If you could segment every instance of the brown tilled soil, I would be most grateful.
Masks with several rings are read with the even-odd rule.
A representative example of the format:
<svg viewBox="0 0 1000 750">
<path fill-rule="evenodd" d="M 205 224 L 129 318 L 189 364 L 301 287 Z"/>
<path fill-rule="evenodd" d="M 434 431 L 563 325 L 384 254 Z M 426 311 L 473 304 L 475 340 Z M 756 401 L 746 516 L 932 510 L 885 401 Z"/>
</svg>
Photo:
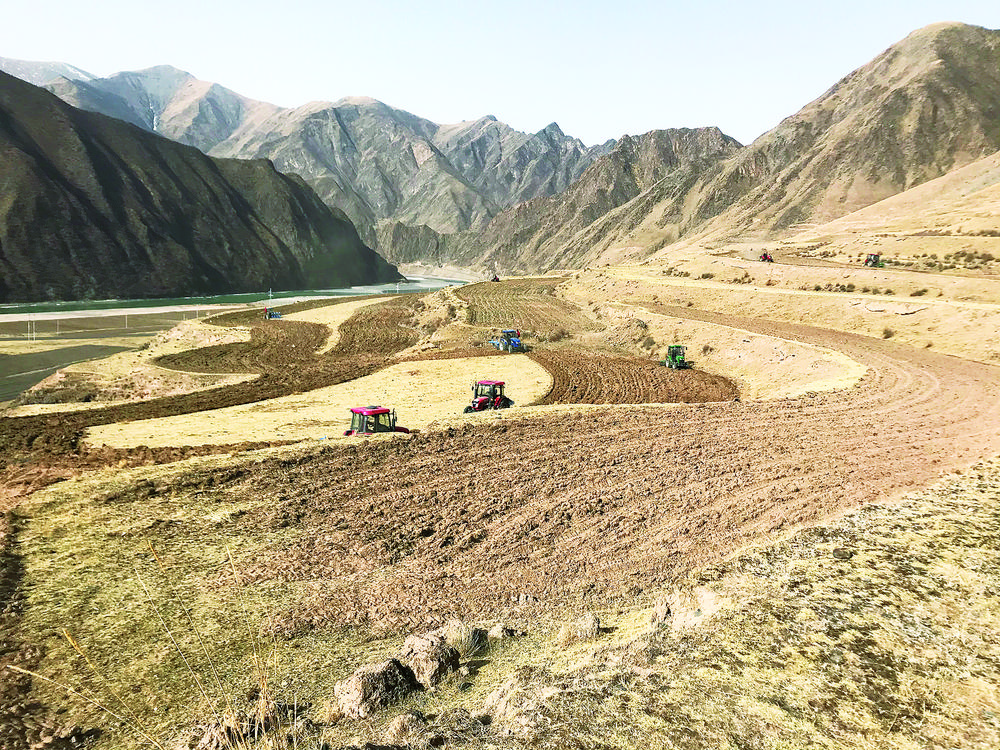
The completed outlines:
<svg viewBox="0 0 1000 750">
<path fill-rule="evenodd" d="M 600 328 L 576 306 L 556 297 L 556 289 L 566 278 L 536 278 L 514 279 L 501 282 L 485 282 L 464 286 L 455 291 L 458 297 L 468 303 L 466 323 L 478 326 L 520 329 L 545 337 L 554 333 L 579 333 Z"/>
<path fill-rule="evenodd" d="M 731 382 L 720 376 L 694 370 L 673 370 L 645 358 L 604 355 L 568 349 L 547 349 L 529 352 L 530 358 L 546 369 L 553 377 L 553 388 L 537 404 L 626 404 L 670 402 L 675 403 L 697 403 L 711 401 L 731 401 L 738 396 L 737 390 Z"/>
<path fill-rule="evenodd" d="M 312 353 L 326 341 L 326 327 L 312 323 L 280 320 L 262 321 L 258 313 L 238 313 L 222 316 L 240 322 L 239 315 L 254 315 L 250 342 L 210 347 L 161 358 L 157 363 L 180 370 L 200 372 L 258 372 L 261 377 L 248 382 L 180 395 L 79 412 L 0 419 L 0 447 L 10 454 L 43 450 L 65 452 L 77 450 L 84 430 L 89 426 L 194 412 L 254 402 L 343 382 L 369 374 L 384 366 L 390 355 L 415 343 L 419 337 L 416 330 L 408 326 L 417 296 L 398 298 L 361 310 L 341 327 L 341 344 L 323 356 Z"/>
<path fill-rule="evenodd" d="M 293 466 L 260 464 L 249 475 L 220 489 L 229 499 L 264 498 L 258 510 L 238 521 L 260 529 L 294 527 L 296 542 L 241 561 L 241 574 L 253 581 L 307 581 L 310 594 L 274 620 L 279 633 L 347 623 L 368 624 L 377 630 L 411 629 L 449 615 L 519 619 L 552 608 L 611 605 L 618 597 L 661 586 L 770 533 L 836 514 L 866 501 L 891 497 L 1000 449 L 1000 379 L 996 368 L 862 337 L 800 326 L 743 320 L 736 325 L 841 350 L 869 367 L 868 375 L 854 389 L 798 399 L 764 403 L 723 402 L 665 409 L 617 409 L 474 426 L 395 441 L 334 446 Z"/>
</svg>

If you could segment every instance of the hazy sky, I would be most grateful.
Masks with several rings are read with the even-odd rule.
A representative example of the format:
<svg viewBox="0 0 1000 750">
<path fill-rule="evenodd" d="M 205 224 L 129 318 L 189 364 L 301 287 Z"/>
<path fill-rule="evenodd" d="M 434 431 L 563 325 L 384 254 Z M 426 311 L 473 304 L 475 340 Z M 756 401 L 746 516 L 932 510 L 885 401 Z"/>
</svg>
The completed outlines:
<svg viewBox="0 0 1000 750">
<path fill-rule="evenodd" d="M 715 125 L 746 144 L 819 95 L 839 79 L 915 29 L 938 21 L 959 21 L 991 28 L 1000 28 L 999 0 L 849 0 L 845 2 L 668 0 L 461 2 L 457 0 L 324 2 L 320 0 L 174 0 L 162 4 L 130 0 L 3 0 L 0 30 L 0 57 L 68 62 L 98 75 L 167 63 L 248 96 L 286 106 L 363 94 L 443 124 L 492 114 L 520 130 L 535 131 L 556 120 L 565 132 L 591 144 L 656 128 Z"/>
</svg>

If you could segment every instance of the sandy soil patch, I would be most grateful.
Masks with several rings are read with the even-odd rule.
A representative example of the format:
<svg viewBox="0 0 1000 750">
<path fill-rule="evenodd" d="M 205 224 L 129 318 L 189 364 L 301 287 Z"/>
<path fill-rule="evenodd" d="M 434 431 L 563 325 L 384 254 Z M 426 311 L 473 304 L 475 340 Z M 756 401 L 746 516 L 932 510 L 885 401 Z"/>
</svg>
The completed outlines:
<svg viewBox="0 0 1000 750">
<path fill-rule="evenodd" d="M 460 414 L 470 397 L 470 384 L 477 379 L 490 377 L 511 383 L 508 393 L 517 407 L 532 402 L 544 395 L 551 385 L 551 378 L 545 370 L 522 354 L 503 357 L 421 361 L 395 364 L 369 376 L 302 394 L 217 410 L 92 428 L 88 433 L 88 443 L 116 446 L 173 446 L 234 443 L 244 441 L 321 439 L 340 437 L 348 422 L 347 410 L 354 405 L 381 404 L 397 408 L 401 426 L 423 429 L 437 420 Z"/>
<path fill-rule="evenodd" d="M 330 330 L 329 336 L 325 344 L 315 353 L 323 354 L 333 349 L 340 341 L 340 325 L 350 318 L 358 309 L 375 304 L 385 302 L 387 298 L 383 297 L 378 297 L 320 307 L 289 314 L 283 316 L 284 319 L 317 323 L 327 326 Z"/>
<path fill-rule="evenodd" d="M 726 376 L 736 382 L 743 398 L 752 400 L 792 398 L 808 393 L 849 388 L 857 384 L 868 369 L 845 354 L 810 344 L 747 332 L 738 328 L 699 321 L 685 320 L 622 305 L 608 308 L 609 314 L 627 318 L 638 317 L 647 323 L 650 334 L 660 343 L 663 357 L 668 345 L 677 343 L 687 346 L 687 357 L 699 369 Z"/>
<path fill-rule="evenodd" d="M 719 283 L 713 280 L 699 280 L 664 276 L 661 269 L 626 267 L 583 273 L 570 283 L 567 292 L 574 299 L 601 303 L 616 302 L 639 305 L 649 302 L 773 320 L 800 323 L 896 341 L 984 362 L 1000 362 L 1000 304 L 932 296 L 934 292 L 916 297 L 813 291 L 774 287 Z M 784 266 L 779 271 L 786 274 L 824 270 Z M 930 288 L 943 277 L 923 274 Z"/>
</svg>

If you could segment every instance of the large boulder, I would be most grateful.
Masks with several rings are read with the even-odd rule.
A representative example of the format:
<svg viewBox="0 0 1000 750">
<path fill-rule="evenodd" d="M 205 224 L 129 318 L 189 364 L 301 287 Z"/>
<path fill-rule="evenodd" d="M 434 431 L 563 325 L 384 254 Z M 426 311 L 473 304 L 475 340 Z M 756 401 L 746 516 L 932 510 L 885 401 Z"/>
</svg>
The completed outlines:
<svg viewBox="0 0 1000 750">
<path fill-rule="evenodd" d="M 368 665 L 358 669 L 348 678 L 335 685 L 334 692 L 344 716 L 355 718 L 367 718 L 377 709 L 402 700 L 411 692 L 420 688 L 412 670 L 394 658 L 387 661 Z"/>
<path fill-rule="evenodd" d="M 412 635 L 406 638 L 400 656 L 402 660 L 408 664 L 418 682 L 426 688 L 434 687 L 448 674 L 457 670 L 460 665 L 460 652 L 448 643 L 444 635 L 436 630 L 422 635 Z"/>
</svg>

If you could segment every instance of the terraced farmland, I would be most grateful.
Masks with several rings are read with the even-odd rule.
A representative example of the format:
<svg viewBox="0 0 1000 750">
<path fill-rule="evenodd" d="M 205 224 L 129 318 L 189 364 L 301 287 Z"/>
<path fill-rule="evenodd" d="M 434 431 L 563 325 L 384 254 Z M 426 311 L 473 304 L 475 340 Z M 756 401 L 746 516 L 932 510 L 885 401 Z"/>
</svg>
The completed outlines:
<svg viewBox="0 0 1000 750">
<path fill-rule="evenodd" d="M 532 351 L 529 356 L 547 370 L 553 377 L 553 387 L 540 404 L 629 404 L 669 402 L 674 403 L 691 403 L 713 401 L 731 401 L 739 395 L 731 382 L 719 376 L 696 370 L 673 370 L 648 359 L 600 354 L 564 348 Z"/>
<path fill-rule="evenodd" d="M 543 278 L 514 279 L 501 282 L 485 282 L 464 286 L 455 293 L 468 304 L 467 322 L 472 325 L 487 327 L 516 328 L 543 336 L 562 331 L 577 333 L 601 329 L 599 325 L 593 321 L 578 307 L 557 297 L 556 289 L 565 279 L 547 277 Z"/>
</svg>

